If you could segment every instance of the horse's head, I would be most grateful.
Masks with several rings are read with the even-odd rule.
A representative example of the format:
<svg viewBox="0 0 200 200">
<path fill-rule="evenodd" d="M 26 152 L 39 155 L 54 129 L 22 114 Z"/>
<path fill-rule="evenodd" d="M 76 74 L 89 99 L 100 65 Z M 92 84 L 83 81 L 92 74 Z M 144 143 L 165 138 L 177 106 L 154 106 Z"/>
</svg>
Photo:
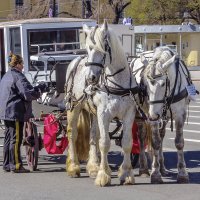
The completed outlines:
<svg viewBox="0 0 200 200">
<path fill-rule="evenodd" d="M 149 100 L 149 112 L 150 118 L 151 120 L 155 120 L 162 116 L 166 98 L 169 93 L 170 85 L 173 84 L 175 73 L 175 61 L 176 55 L 168 48 L 164 47 L 160 47 L 156 49 L 152 58 L 149 62 L 145 72 L 147 88 L 148 88 Z"/>
<path fill-rule="evenodd" d="M 111 60 L 111 51 L 108 38 L 109 36 L 108 25 L 106 21 L 105 21 L 103 25 L 90 28 L 86 25 L 84 23 L 83 28 L 83 29 L 87 36 L 86 39 L 86 49 L 88 53 L 88 58 L 86 63 L 85 64 L 89 69 L 88 77 L 86 77 L 87 81 L 91 84 L 96 84 L 106 64 L 108 55 L 109 55 Z"/>
</svg>

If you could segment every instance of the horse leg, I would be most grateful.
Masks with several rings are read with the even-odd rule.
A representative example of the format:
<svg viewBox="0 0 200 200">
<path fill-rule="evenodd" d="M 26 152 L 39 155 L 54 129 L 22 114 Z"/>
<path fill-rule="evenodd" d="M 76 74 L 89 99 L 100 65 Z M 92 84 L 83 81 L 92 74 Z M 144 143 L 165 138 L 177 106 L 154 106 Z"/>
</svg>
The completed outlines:
<svg viewBox="0 0 200 200">
<path fill-rule="evenodd" d="M 79 177 L 80 175 L 80 168 L 78 159 L 76 151 L 76 145 L 75 145 L 78 133 L 77 128 L 77 123 L 79 115 L 81 110 L 80 106 L 76 106 L 72 111 L 67 111 L 67 117 L 68 121 L 67 130 L 68 142 L 69 140 L 68 149 L 66 166 L 66 170 L 69 176 L 72 177 Z"/>
<path fill-rule="evenodd" d="M 140 144 L 140 152 L 139 163 L 140 161 L 139 175 L 145 177 L 145 176 L 149 176 L 150 175 L 148 170 L 148 166 L 147 159 L 145 153 L 145 142 L 147 130 L 145 126 L 145 123 L 141 121 L 139 122 L 137 122 L 138 128 L 138 136 Z"/>
<path fill-rule="evenodd" d="M 163 147 L 163 141 L 166 131 L 166 124 L 168 123 L 164 122 L 162 129 L 160 129 L 161 144 L 161 146 L 159 152 L 159 159 L 160 167 L 160 171 L 162 175 L 162 176 L 166 176 L 168 173 L 165 167 L 164 162 Z"/>
<path fill-rule="evenodd" d="M 151 183 L 155 183 L 155 184 L 159 183 L 163 183 L 163 182 L 160 171 L 159 155 L 159 151 L 161 147 L 161 140 L 159 130 L 159 126 L 158 122 L 151 122 L 152 136 L 152 140 L 153 156 L 152 169 L 150 177 L 151 177 Z"/>
<path fill-rule="evenodd" d="M 187 183 L 189 182 L 189 178 L 188 174 L 186 170 L 186 166 L 184 158 L 184 154 L 183 150 L 184 146 L 183 129 L 186 113 L 185 114 L 181 116 L 177 116 L 175 120 L 176 131 L 175 144 L 175 145 L 177 149 L 178 161 L 177 165 L 178 169 L 177 182 L 180 183 Z"/>
<path fill-rule="evenodd" d="M 99 131 L 99 129 L 97 119 L 94 115 L 93 117 L 92 121 L 92 125 L 90 135 L 90 144 L 89 159 L 87 163 L 87 164 L 86 168 L 88 173 L 91 178 L 96 178 L 99 168 L 98 150 Z"/>
<path fill-rule="evenodd" d="M 97 174 L 97 176 L 95 180 L 95 185 L 99 186 L 103 186 L 110 185 L 111 183 L 111 170 L 108 164 L 108 162 L 107 155 L 110 148 L 110 138 L 108 133 L 109 129 L 109 125 L 110 119 L 107 118 L 109 117 L 105 117 L 105 115 L 101 112 L 97 112 L 98 117 L 98 121 L 100 133 L 99 147 L 101 155 L 101 160 L 99 170 Z"/>
<path fill-rule="evenodd" d="M 123 163 L 121 165 L 119 169 L 118 176 L 120 180 L 120 184 L 124 184 L 125 185 L 130 184 L 134 184 L 135 182 L 134 174 L 133 171 L 130 158 L 130 154 L 132 149 L 132 125 L 135 117 L 135 113 L 130 109 L 123 120 L 123 131 L 122 146 L 124 157 Z"/>
</svg>

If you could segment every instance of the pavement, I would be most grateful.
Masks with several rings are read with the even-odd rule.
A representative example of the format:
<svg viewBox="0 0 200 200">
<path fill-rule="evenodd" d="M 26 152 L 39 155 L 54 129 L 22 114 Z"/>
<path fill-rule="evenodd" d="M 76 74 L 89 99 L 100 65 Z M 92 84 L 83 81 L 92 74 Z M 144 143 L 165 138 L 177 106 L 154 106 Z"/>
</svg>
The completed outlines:
<svg viewBox="0 0 200 200">
<path fill-rule="evenodd" d="M 73 200 L 86 200 L 90 199 L 101 200 L 123 200 L 121 199 L 131 200 L 135 199 L 140 200 L 167 200 L 171 199 L 176 200 L 199 200 L 200 194 L 200 119 L 200 95 L 196 102 L 191 102 L 189 109 L 189 121 L 185 125 L 184 130 L 185 146 L 184 150 L 185 154 L 185 159 L 190 178 L 190 184 L 177 184 L 176 180 L 177 172 L 177 156 L 174 144 L 175 132 L 171 132 L 169 126 L 167 127 L 167 131 L 164 143 L 164 148 L 165 164 L 169 174 L 163 178 L 164 182 L 163 184 L 150 184 L 150 177 L 143 178 L 138 176 L 138 166 L 134 169 L 136 185 L 127 186 L 120 186 L 117 171 L 122 161 L 121 148 L 115 145 L 114 140 L 112 143 L 108 158 L 110 166 L 112 170 L 112 181 L 111 186 L 102 188 L 98 187 L 94 185 L 94 179 L 90 179 L 85 168 L 85 163 L 81 163 L 81 178 L 69 178 L 65 172 L 66 150 L 63 155 L 48 155 L 44 149 L 40 150 L 38 170 L 28 174 L 20 174 L 4 173 L 2 169 L 2 163 L 3 155 L 2 148 L 0 148 L 0 178 L 1 182 L 0 191 L 0 200 L 34 200 L 38 199 L 43 200 L 64 200 L 68 199 Z M 38 116 L 42 110 L 46 114 L 57 108 L 42 105 L 34 102 L 33 106 L 35 115 Z M 27 167 L 25 157 L 25 152 L 22 146 L 22 154 L 25 167 Z M 3 131 L 0 131 L 0 144 L 3 144 Z M 195 85 L 199 91 L 200 85 L 198 81 Z M 38 128 L 42 131 L 42 127 Z"/>
</svg>

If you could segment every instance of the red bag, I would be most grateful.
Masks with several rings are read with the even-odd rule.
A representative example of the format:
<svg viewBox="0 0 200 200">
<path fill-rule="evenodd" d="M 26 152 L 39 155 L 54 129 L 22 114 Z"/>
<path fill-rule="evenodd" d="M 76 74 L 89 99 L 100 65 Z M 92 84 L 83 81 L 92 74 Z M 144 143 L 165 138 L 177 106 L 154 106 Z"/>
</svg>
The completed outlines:
<svg viewBox="0 0 200 200">
<path fill-rule="evenodd" d="M 67 135 L 62 136 L 61 140 L 57 145 L 56 140 L 56 135 L 59 129 L 59 125 L 55 118 L 56 117 L 52 114 L 49 114 L 44 120 L 44 136 L 43 140 L 44 146 L 48 154 L 63 154 L 63 153 L 68 145 L 68 140 L 66 136 Z"/>
</svg>

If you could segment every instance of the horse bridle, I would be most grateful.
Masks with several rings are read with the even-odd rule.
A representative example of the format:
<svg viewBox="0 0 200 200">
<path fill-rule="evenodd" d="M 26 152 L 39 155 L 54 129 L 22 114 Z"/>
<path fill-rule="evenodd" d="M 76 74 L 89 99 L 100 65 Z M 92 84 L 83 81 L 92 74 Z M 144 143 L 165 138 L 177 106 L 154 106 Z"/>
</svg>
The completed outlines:
<svg viewBox="0 0 200 200">
<path fill-rule="evenodd" d="M 104 53 L 104 55 L 101 63 L 93 62 L 87 62 L 86 61 L 85 66 L 96 66 L 101 68 L 104 69 L 106 56 L 106 53 Z M 109 39 L 105 38 L 106 43 L 105 44 L 105 52 L 107 52 L 109 53 L 110 58 L 110 62 L 111 64 L 112 60 L 111 48 L 108 42 L 108 40 Z M 92 32 L 91 30 L 90 37 L 90 38 L 93 44 L 94 44 L 95 46 L 96 42 L 94 38 L 95 33 L 98 27 L 98 26 L 97 24 Z"/>
<path fill-rule="evenodd" d="M 179 94 L 175 95 L 175 91 L 177 87 L 178 75 L 180 73 L 179 70 L 179 58 L 176 58 L 175 61 L 176 71 L 175 82 L 173 87 L 169 96 L 167 96 L 167 93 L 168 87 L 170 92 L 169 84 L 170 86 L 170 82 L 168 77 L 167 75 L 166 82 L 166 87 L 164 97 L 163 99 L 154 101 L 149 101 L 149 105 L 156 104 L 162 103 L 163 104 L 162 113 L 162 120 L 166 121 L 167 119 L 167 113 L 168 109 L 170 111 L 171 125 L 171 131 L 173 131 L 173 125 L 172 112 L 171 107 L 170 109 L 171 104 L 175 103 L 181 100 L 187 96 L 187 91 L 188 90 L 184 89 L 181 91 L 180 92 L 181 84 L 180 82 L 178 93 Z M 157 119 L 152 120 L 152 121 L 156 121 L 158 120 L 160 116 L 157 116 Z M 149 120 L 151 121 L 151 119 Z"/>
</svg>

